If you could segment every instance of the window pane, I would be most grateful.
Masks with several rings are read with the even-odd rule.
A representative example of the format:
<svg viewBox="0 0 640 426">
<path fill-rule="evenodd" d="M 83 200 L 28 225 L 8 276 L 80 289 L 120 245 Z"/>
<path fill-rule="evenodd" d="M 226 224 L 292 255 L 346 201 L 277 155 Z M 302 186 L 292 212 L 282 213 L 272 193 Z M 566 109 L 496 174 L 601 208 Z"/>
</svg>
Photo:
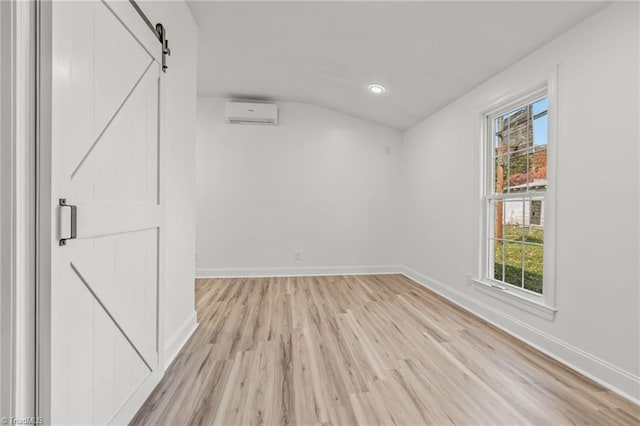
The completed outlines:
<svg viewBox="0 0 640 426">
<path fill-rule="evenodd" d="M 507 180 L 505 187 L 505 192 L 521 192 L 526 189 L 527 181 L 527 168 L 528 152 L 533 145 L 532 118 L 531 106 L 526 106 L 509 115 L 505 123 L 508 132 L 507 137 L 504 142 L 507 148 L 506 156 Z"/>
<path fill-rule="evenodd" d="M 545 115 L 538 118 L 534 119 L 533 124 L 533 140 L 534 138 L 533 145 L 538 146 L 547 145 L 548 131 L 548 117 L 549 116 Z"/>
<path fill-rule="evenodd" d="M 493 247 L 494 256 L 493 261 L 493 278 L 500 281 L 504 281 L 503 274 L 504 270 L 503 265 L 504 264 L 503 259 L 504 243 L 500 240 L 491 240 L 491 244 Z"/>
<path fill-rule="evenodd" d="M 493 226 L 494 224 L 493 233 L 493 237 L 497 239 L 504 239 L 504 202 L 500 200 L 493 201 L 494 205 L 493 210 L 494 214 L 493 221 L 494 219 Z"/>
<path fill-rule="evenodd" d="M 519 199 L 517 200 L 508 200 L 504 201 L 504 215 L 503 220 L 504 226 L 504 237 L 506 240 L 517 241 L 522 241 L 523 237 L 523 230 L 525 214 L 525 199 Z"/>
<path fill-rule="evenodd" d="M 531 110 L 529 106 L 518 109 L 510 114 L 505 122 L 505 128 L 508 130 L 504 142 L 507 146 L 507 152 L 510 154 L 526 149 L 531 143 L 531 133 L 530 129 L 531 123 Z"/>
<path fill-rule="evenodd" d="M 533 115 L 537 115 L 545 111 L 547 111 L 548 107 L 548 102 L 547 98 L 543 98 L 533 104 Z"/>
<path fill-rule="evenodd" d="M 524 200 L 497 200 L 495 203 L 495 210 L 493 234 L 493 238 L 500 240 L 502 239 L 516 241 L 522 241 L 523 229 L 523 206 Z"/>
<path fill-rule="evenodd" d="M 524 286 L 525 289 L 542 294 L 543 274 L 543 247 L 539 246 L 525 245 L 525 263 Z"/>
<path fill-rule="evenodd" d="M 523 243 L 504 242 L 505 250 L 505 255 L 504 259 L 505 267 L 505 276 L 503 281 L 518 287 L 522 287 L 522 275 L 523 273 L 522 266 L 524 247 Z"/>
<path fill-rule="evenodd" d="M 527 153 L 527 172 L 526 177 L 530 190 L 538 191 L 542 191 L 546 190 L 547 182 L 547 151 L 546 146 L 532 148 L 534 149 Z"/>
<path fill-rule="evenodd" d="M 503 193 L 506 180 L 506 176 L 507 158 L 506 154 L 507 150 L 504 140 L 505 136 L 504 121 L 503 117 L 499 117 L 495 119 L 494 118 L 492 126 L 494 138 L 494 145 L 491 153 L 493 165 L 493 180 L 492 187 L 495 193 Z"/>
<path fill-rule="evenodd" d="M 505 192 L 505 188 L 507 183 L 507 156 L 503 155 L 496 158 L 494 164 L 494 185 L 493 187 L 496 194 L 500 194 Z"/>
<path fill-rule="evenodd" d="M 527 183 L 527 177 L 526 170 L 527 172 L 528 150 L 520 151 L 510 154 L 507 159 L 507 173 L 508 179 L 506 185 L 506 192 L 512 193 L 522 192 L 526 191 Z"/>
<path fill-rule="evenodd" d="M 493 120 L 493 126 L 494 144 L 494 148 L 497 149 L 502 143 L 502 138 L 501 133 L 503 129 L 502 126 L 503 121 L 501 118 L 497 118 Z"/>
<path fill-rule="evenodd" d="M 544 203 L 543 199 L 533 199 L 527 202 L 528 206 L 527 210 L 528 220 L 526 231 L 524 235 L 524 241 L 533 244 L 544 244 Z"/>
</svg>

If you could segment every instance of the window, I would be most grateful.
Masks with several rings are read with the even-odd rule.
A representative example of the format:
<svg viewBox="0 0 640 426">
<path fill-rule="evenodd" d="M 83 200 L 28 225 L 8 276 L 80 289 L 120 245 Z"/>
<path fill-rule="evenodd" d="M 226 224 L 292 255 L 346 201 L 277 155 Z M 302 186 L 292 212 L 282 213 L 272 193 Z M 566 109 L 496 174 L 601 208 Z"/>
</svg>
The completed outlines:
<svg viewBox="0 0 640 426">
<path fill-rule="evenodd" d="M 476 206 L 478 225 L 475 274 L 469 276 L 469 282 L 475 289 L 503 302 L 548 320 L 553 320 L 555 316 L 555 183 L 557 107 L 557 67 L 555 67 L 542 75 L 537 85 L 529 85 L 529 89 L 509 93 L 482 107 L 477 116 L 481 137 L 478 152 L 480 192 Z"/>
<path fill-rule="evenodd" d="M 487 278 L 535 294 L 543 294 L 544 246 L 545 237 L 544 218 L 547 178 L 548 99 L 544 96 L 487 116 L 487 126 L 493 143 L 488 146 L 489 169 L 485 201 L 489 220 L 486 237 L 487 251 Z"/>
</svg>

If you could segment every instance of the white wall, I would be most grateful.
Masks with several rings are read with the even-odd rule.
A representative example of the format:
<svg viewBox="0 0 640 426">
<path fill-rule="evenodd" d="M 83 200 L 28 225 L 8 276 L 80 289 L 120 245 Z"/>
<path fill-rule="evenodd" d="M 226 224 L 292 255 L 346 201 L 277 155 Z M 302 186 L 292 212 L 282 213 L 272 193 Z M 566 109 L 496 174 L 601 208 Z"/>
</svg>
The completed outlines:
<svg viewBox="0 0 640 426">
<path fill-rule="evenodd" d="M 397 221 L 399 200 L 397 192 L 399 159 L 402 136 L 401 132 L 320 107 L 301 103 L 278 102 L 281 123 L 276 127 L 232 125 L 225 124 L 223 98 L 199 98 L 197 125 L 197 276 L 312 273 L 368 272 L 396 270 L 400 260 Z M 294 252 L 300 252 L 300 260 L 295 260 Z"/>
<path fill-rule="evenodd" d="M 638 3 L 622 3 L 611 6 L 545 46 L 406 132 L 403 157 L 404 223 L 404 261 L 409 275 L 597 379 L 636 399 L 640 398 L 640 355 L 639 196 L 639 52 Z M 521 86 L 531 78 L 557 64 L 559 69 L 557 212 L 556 319 L 551 322 L 527 313 L 465 285 L 467 275 L 474 271 L 474 247 L 477 234 L 478 167 L 477 146 L 480 142 L 474 118 L 483 104 Z"/>
<path fill-rule="evenodd" d="M 195 144 L 197 27 L 184 1 L 147 1 L 141 6 L 153 23 L 161 22 L 166 27 L 171 54 L 167 61 L 169 68 L 163 78 L 165 98 L 162 129 L 166 150 L 165 162 L 167 169 L 165 185 L 166 225 L 166 249 L 164 303 L 164 342 L 167 361 L 171 361 L 195 327 L 194 261 L 195 245 Z"/>
</svg>

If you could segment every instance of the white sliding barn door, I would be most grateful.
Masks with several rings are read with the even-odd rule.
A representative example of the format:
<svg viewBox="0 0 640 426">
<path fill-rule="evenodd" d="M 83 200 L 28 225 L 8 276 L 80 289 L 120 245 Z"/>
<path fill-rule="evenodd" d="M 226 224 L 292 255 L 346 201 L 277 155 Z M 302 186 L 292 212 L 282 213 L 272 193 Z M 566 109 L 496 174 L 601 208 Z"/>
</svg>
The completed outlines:
<svg viewBox="0 0 640 426">
<path fill-rule="evenodd" d="M 54 222 L 59 223 L 52 251 L 51 312 L 50 418 L 44 421 L 62 425 L 83 425 L 127 422 L 159 380 L 159 328 L 158 315 L 163 211 L 161 194 L 160 139 L 160 44 L 129 2 L 77 1 L 51 3 L 51 143 L 52 201 L 57 205 L 59 197 L 77 208 L 77 237 L 58 247 L 58 239 L 70 233 L 70 207 L 54 208 Z"/>
</svg>

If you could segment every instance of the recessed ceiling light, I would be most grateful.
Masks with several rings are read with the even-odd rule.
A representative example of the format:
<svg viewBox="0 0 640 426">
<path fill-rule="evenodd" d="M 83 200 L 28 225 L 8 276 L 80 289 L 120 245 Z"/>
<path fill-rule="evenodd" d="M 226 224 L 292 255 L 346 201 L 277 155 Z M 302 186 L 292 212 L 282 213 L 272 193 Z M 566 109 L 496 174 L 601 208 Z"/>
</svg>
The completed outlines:
<svg viewBox="0 0 640 426">
<path fill-rule="evenodd" d="M 384 93 L 386 89 L 381 85 L 377 84 L 370 84 L 368 87 L 369 91 L 374 94 L 378 95 Z"/>
</svg>

